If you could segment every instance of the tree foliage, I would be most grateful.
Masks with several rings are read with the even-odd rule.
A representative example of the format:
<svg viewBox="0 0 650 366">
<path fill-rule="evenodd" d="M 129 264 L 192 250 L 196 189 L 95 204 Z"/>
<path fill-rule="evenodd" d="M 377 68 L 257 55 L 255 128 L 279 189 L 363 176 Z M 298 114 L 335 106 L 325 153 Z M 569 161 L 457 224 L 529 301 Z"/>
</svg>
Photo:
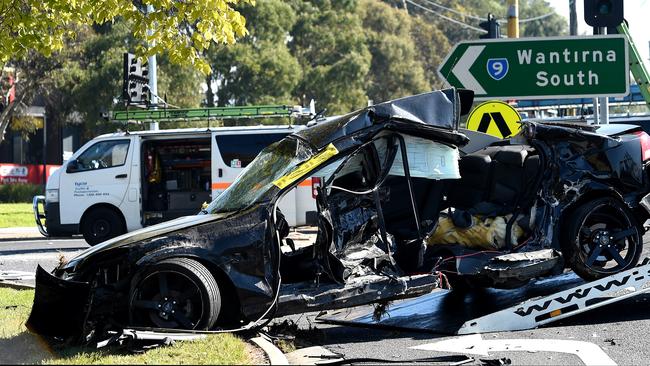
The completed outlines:
<svg viewBox="0 0 650 366">
<path fill-rule="evenodd" d="M 20 82 L 16 95 L 27 105 L 36 96 L 41 96 L 47 105 L 48 121 L 84 124 L 87 138 L 116 128 L 102 119 L 101 114 L 116 107 L 113 102 L 121 93 L 123 52 L 141 50 L 158 54 L 158 91 L 170 104 L 182 107 L 195 107 L 200 105 L 307 104 L 312 99 L 330 115 L 348 112 L 363 107 L 370 101 L 377 102 L 443 87 L 436 70 L 454 43 L 479 37 L 480 32 L 444 19 L 441 14 L 474 27 L 491 12 L 503 22 L 506 18 L 506 3 L 501 0 L 436 0 L 432 2 L 454 10 L 448 11 L 421 0 L 413 0 L 432 11 L 410 5 L 406 12 L 403 0 L 257 0 L 253 7 L 253 0 L 150 0 L 156 11 L 148 15 L 143 13 L 143 0 L 44 0 L 18 0 L 11 3 L 4 1 L 5 14 L 0 16 L 0 29 L 13 36 L 0 39 L 6 51 L 1 54 L 18 70 Z M 554 14 L 544 19 L 521 23 L 521 36 L 551 36 L 567 34 L 566 19 Z M 521 19 L 548 14 L 552 9 L 544 0 L 519 0 Z M 28 132 L 37 127 L 23 121 L 17 128 Z M 155 30 L 152 36 L 145 35 L 148 28 Z M 502 22 L 502 34 L 506 34 L 506 25 Z M 29 9 L 21 15 L 18 9 Z"/>
<path fill-rule="evenodd" d="M 49 56 L 54 52 L 62 50 L 67 40 L 76 37 L 74 26 L 110 23 L 120 17 L 131 24 L 131 31 L 135 37 L 146 42 L 139 44 L 145 55 L 168 54 L 170 60 L 177 64 L 193 64 L 206 73 L 209 72 L 209 65 L 199 56 L 214 43 L 234 44 L 236 37 L 246 35 L 245 18 L 232 6 L 241 3 L 248 3 L 252 0 L 189 0 L 183 1 L 161 0 L 21 0 L 2 0 L 0 11 L 0 30 L 3 35 L 0 39 L 0 46 L 3 51 L 0 55 L 0 62 L 18 59 L 33 51 Z M 153 12 L 147 12 L 147 5 L 153 6 Z"/>
</svg>

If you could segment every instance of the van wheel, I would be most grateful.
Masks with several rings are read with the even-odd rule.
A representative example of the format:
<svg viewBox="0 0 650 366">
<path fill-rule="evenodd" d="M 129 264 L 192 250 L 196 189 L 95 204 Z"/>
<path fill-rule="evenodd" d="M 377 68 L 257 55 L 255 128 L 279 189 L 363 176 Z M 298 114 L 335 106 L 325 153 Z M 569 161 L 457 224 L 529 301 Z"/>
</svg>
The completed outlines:
<svg viewBox="0 0 650 366">
<path fill-rule="evenodd" d="M 87 243 L 92 246 L 120 235 L 125 232 L 124 226 L 120 217 L 115 211 L 107 208 L 98 207 L 92 210 L 86 214 L 85 214 L 81 224 L 82 228 L 81 229 L 83 236 Z"/>
<path fill-rule="evenodd" d="M 221 297 L 219 288 L 215 279 L 205 266 L 194 260 L 186 258 L 172 258 L 158 263 L 145 269 L 135 277 L 129 304 L 130 321 L 132 325 L 158 328 L 208 330 L 216 323 L 221 309 Z"/>
<path fill-rule="evenodd" d="M 566 230 L 562 230 L 564 235 L 562 242 L 562 251 L 571 268 L 581 277 L 589 282 L 632 268 L 638 263 L 643 247 L 643 232 L 634 215 L 625 205 L 613 198 L 605 197 L 584 204 L 571 213 L 567 220 Z"/>
</svg>

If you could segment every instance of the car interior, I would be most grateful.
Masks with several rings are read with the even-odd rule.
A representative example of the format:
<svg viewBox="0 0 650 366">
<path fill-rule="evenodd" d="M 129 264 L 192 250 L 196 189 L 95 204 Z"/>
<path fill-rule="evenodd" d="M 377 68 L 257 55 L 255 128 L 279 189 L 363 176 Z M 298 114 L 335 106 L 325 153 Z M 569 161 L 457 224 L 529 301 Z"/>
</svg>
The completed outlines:
<svg viewBox="0 0 650 366">
<path fill-rule="evenodd" d="M 395 173 L 395 166 L 404 164 L 395 156 L 400 156 L 400 140 L 390 136 L 382 136 L 360 148 L 356 153 L 332 163 L 315 174 L 322 176 L 323 185 L 318 195 L 319 222 L 318 235 L 315 243 L 298 247 L 286 237 L 288 225 L 281 235 L 291 248 L 284 250 L 281 262 L 281 275 L 284 283 L 319 280 L 345 283 L 349 278 L 381 273 L 399 276 L 430 271 L 432 263 L 424 257 L 446 256 L 450 248 L 460 246 L 470 250 L 506 251 L 526 240 L 533 228 L 535 211 L 534 205 L 542 168 L 539 154 L 530 145 L 505 145 L 501 142 L 493 143 L 483 148 L 461 156 L 458 162 L 459 179 L 432 179 Z M 453 230 L 454 235 L 446 235 Z"/>
</svg>

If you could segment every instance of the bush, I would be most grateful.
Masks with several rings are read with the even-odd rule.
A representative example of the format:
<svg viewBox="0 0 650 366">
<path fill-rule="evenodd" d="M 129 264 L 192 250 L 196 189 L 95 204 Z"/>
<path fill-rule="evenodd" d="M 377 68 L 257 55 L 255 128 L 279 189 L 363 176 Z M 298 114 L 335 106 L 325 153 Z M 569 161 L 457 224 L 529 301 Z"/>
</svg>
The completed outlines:
<svg viewBox="0 0 650 366">
<path fill-rule="evenodd" d="M 0 203 L 31 203 L 34 196 L 44 194 L 43 185 L 29 184 L 4 184 L 0 186 Z"/>
</svg>

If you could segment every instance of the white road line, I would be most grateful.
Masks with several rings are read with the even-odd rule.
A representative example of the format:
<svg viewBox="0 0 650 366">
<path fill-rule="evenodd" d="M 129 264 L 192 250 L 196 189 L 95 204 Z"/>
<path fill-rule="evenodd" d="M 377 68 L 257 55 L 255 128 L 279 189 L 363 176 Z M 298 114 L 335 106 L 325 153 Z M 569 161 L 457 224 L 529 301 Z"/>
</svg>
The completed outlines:
<svg viewBox="0 0 650 366">
<path fill-rule="evenodd" d="M 590 342 L 567 340 L 545 339 L 499 339 L 483 340 L 480 334 L 474 334 L 461 337 L 453 338 L 437 342 L 411 347 L 411 349 L 479 355 L 488 356 L 490 352 L 522 351 L 535 352 L 553 352 L 573 354 L 579 357 L 585 365 L 617 365 L 600 347 Z"/>
</svg>

